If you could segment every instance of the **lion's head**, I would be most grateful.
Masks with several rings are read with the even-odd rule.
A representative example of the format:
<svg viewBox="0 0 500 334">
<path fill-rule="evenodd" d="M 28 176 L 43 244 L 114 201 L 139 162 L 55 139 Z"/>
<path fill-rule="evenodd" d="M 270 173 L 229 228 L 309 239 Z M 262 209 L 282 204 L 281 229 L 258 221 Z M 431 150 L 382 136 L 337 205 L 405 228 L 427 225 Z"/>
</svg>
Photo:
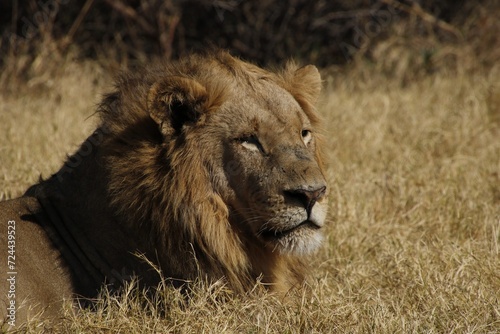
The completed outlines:
<svg viewBox="0 0 500 334">
<path fill-rule="evenodd" d="M 325 220 L 326 208 L 325 204 L 326 184 L 320 165 L 318 150 L 318 139 L 317 118 L 307 98 L 314 102 L 319 90 L 320 79 L 317 70 L 313 66 L 297 69 L 288 67 L 286 77 L 276 77 L 234 61 L 246 69 L 248 78 L 238 78 L 227 93 L 224 101 L 216 111 L 207 115 L 201 128 L 193 129 L 193 139 L 202 141 L 209 155 L 204 163 L 209 167 L 211 183 L 228 208 L 230 220 L 251 239 L 272 251 L 290 254 L 304 255 L 316 249 L 321 241 L 321 229 Z M 304 91 L 312 93 L 304 99 Z"/>
<path fill-rule="evenodd" d="M 106 192 L 115 216 L 139 233 L 149 235 L 147 254 L 154 254 L 169 277 L 189 278 L 198 269 L 213 277 L 225 277 L 236 286 L 243 286 L 261 274 L 269 282 L 280 281 L 279 275 L 300 276 L 301 257 L 316 250 L 320 244 L 326 212 L 326 183 L 322 168 L 318 127 L 319 119 L 314 109 L 321 87 L 320 75 L 314 66 L 297 67 L 291 63 L 280 73 L 272 73 L 220 52 L 210 56 L 191 56 L 178 63 L 154 67 L 122 76 L 117 83 L 117 90 L 105 98 L 100 109 L 102 121 L 99 131 L 107 136 L 100 150 L 106 172 Z"/>
</svg>

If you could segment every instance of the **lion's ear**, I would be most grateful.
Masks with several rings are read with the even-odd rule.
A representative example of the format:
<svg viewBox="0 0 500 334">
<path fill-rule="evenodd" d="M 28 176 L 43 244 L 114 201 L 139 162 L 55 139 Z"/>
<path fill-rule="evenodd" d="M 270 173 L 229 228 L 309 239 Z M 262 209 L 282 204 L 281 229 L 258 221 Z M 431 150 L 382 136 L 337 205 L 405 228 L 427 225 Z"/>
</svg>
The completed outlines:
<svg viewBox="0 0 500 334">
<path fill-rule="evenodd" d="M 287 65 L 284 72 L 284 76 L 286 88 L 292 94 L 299 104 L 310 117 L 313 121 L 317 118 L 314 112 L 314 106 L 319 98 L 322 86 L 322 82 L 320 74 L 317 68 L 313 65 L 309 65 L 299 68 L 292 62 Z"/>
<path fill-rule="evenodd" d="M 296 70 L 294 74 L 294 87 L 300 86 L 300 94 L 312 104 L 314 105 L 317 101 L 321 92 L 322 84 L 321 76 L 317 68 L 313 65 L 307 65 Z"/>
<path fill-rule="evenodd" d="M 148 111 L 151 117 L 158 125 L 164 136 L 169 136 L 180 132 L 183 126 L 188 123 L 196 123 L 204 112 L 210 107 L 206 104 L 209 100 L 209 96 L 206 88 L 198 82 L 189 78 L 178 76 L 170 76 L 162 80 L 153 84 L 149 91 L 148 98 Z"/>
</svg>

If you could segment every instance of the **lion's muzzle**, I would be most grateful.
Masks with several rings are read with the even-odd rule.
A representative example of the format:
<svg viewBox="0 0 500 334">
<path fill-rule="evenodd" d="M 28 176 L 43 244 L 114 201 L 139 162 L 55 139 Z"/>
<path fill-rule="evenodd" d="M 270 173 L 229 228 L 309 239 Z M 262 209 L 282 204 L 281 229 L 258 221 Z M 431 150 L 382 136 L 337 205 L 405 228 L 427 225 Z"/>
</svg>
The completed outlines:
<svg viewBox="0 0 500 334">
<path fill-rule="evenodd" d="M 293 197 L 298 199 L 304 206 L 307 212 L 308 218 L 311 216 L 312 210 L 316 202 L 325 196 L 326 190 L 326 185 L 322 185 L 318 187 L 301 188 L 285 191 L 285 195 Z"/>
</svg>

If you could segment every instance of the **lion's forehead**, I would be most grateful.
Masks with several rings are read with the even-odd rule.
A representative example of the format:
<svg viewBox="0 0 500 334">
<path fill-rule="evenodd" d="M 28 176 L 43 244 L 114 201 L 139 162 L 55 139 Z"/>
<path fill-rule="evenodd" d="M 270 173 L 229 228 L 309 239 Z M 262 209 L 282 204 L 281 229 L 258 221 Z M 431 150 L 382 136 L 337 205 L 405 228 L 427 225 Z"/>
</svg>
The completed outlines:
<svg viewBox="0 0 500 334">
<path fill-rule="evenodd" d="M 283 88 L 272 82 L 263 81 L 251 87 L 239 87 L 226 102 L 223 106 L 220 118 L 234 126 L 236 120 L 243 126 L 253 126 L 264 132 L 271 131 L 274 133 L 285 133 L 295 129 L 299 129 L 309 125 L 309 121 L 297 102 L 291 94 Z"/>
</svg>

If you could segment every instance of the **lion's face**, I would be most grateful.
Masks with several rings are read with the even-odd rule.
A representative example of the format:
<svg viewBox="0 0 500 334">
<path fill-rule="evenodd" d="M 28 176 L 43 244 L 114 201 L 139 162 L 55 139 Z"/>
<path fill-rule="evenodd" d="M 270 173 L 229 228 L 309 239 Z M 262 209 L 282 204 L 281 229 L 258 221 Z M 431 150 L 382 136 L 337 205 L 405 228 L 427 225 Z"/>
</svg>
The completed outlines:
<svg viewBox="0 0 500 334">
<path fill-rule="evenodd" d="M 194 162 L 201 160 L 211 185 L 207 192 L 217 194 L 227 208 L 230 223 L 255 245 L 274 251 L 292 254 L 310 253 L 320 245 L 326 213 L 326 183 L 321 167 L 318 149 L 316 125 L 318 121 L 312 106 L 316 101 L 321 86 L 319 72 L 312 66 L 290 70 L 280 77 L 248 65 L 229 60 L 245 70 L 244 78 L 230 79 L 228 85 L 210 85 L 185 77 L 169 77 L 154 86 L 150 91 L 149 106 L 152 118 L 162 127 L 162 131 L 175 152 L 175 142 L 182 143 L 184 151 L 180 156 Z M 228 74 L 218 68 L 213 74 L 215 78 Z"/>
<path fill-rule="evenodd" d="M 317 159 L 317 133 L 311 121 L 290 93 L 272 83 L 263 81 L 259 83 L 258 93 L 238 92 L 237 99 L 233 99 L 222 105 L 219 111 L 207 120 L 206 128 L 210 128 L 209 133 L 219 137 L 220 149 L 213 151 L 220 155 L 210 158 L 223 163 L 218 165 L 214 184 L 231 210 L 232 220 L 237 222 L 238 227 L 248 233 L 271 249 L 286 253 L 304 254 L 315 250 L 320 244 L 322 237 L 321 228 L 324 224 L 326 213 L 326 182 Z"/>
</svg>

